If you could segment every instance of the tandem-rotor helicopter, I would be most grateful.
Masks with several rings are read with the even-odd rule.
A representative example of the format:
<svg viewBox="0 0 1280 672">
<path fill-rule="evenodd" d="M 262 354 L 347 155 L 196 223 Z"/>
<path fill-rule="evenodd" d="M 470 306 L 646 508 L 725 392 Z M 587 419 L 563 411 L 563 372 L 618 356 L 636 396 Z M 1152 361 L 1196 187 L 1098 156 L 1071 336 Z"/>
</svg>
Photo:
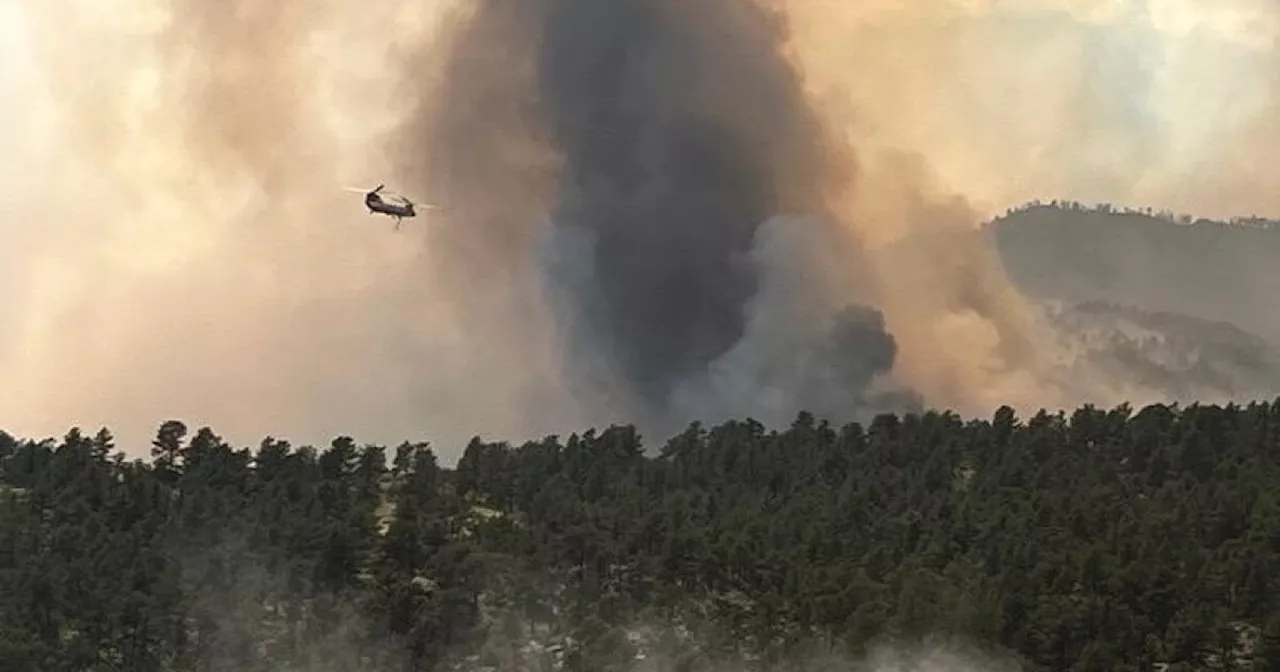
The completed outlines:
<svg viewBox="0 0 1280 672">
<path fill-rule="evenodd" d="M 378 213 L 392 217 L 396 220 L 395 229 L 399 229 L 403 218 L 407 217 L 412 218 L 417 216 L 416 205 L 404 196 L 388 192 L 383 192 L 385 185 L 381 184 L 371 190 L 346 186 L 347 191 L 365 194 L 364 201 L 370 214 Z M 429 209 L 435 207 L 428 205 Z"/>
</svg>

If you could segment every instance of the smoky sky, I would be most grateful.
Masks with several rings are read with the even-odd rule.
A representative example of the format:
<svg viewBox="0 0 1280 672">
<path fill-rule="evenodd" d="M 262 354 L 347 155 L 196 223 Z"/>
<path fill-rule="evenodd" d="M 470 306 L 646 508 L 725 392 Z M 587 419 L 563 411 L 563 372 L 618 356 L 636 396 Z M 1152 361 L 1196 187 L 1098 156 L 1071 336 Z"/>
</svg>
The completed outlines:
<svg viewBox="0 0 1280 672">
<path fill-rule="evenodd" d="M 340 432 L 370 441 L 432 440 L 448 462 L 474 433 L 512 441 L 609 422 L 642 422 L 655 443 L 687 419 L 750 415 L 777 423 L 804 406 L 837 420 L 910 398 L 966 413 L 1138 398 L 1151 384 L 1105 376 L 1108 365 L 1059 367 L 1073 353 L 969 233 L 987 216 L 1032 198 L 1111 199 L 1214 215 L 1274 210 L 1274 155 L 1278 13 L 1266 0 L 1031 0 L 1015 3 L 764 0 L 416 0 L 388 5 L 326 0 L 298 9 L 206 0 L 83 0 L 70 15 L 41 0 L 16 0 L 0 8 L 0 83 L 13 103 L 1 109 L 0 362 L 9 382 L 0 393 L 0 426 L 24 436 L 55 436 L 70 426 L 110 427 L 133 454 L 166 418 L 208 425 L 241 445 L 272 435 L 319 443 Z M 419 202 L 440 205 L 394 231 L 341 187 L 381 183 Z M 1266 296 L 1242 300 L 1262 315 Z"/>
<path fill-rule="evenodd" d="M 553 142 L 565 160 L 553 224 L 580 232 L 588 242 L 591 275 L 562 288 L 574 296 L 579 328 L 574 335 L 584 348 L 603 344 L 605 354 L 648 406 L 662 405 L 679 382 L 702 372 L 744 336 L 745 306 L 758 289 L 757 271 L 746 259 L 758 227 L 782 209 L 818 206 L 809 195 L 789 187 L 782 175 L 820 171 L 818 126 L 800 92 L 794 71 L 777 51 L 784 36 L 777 18 L 756 3 L 726 0 L 693 3 L 658 0 L 548 0 L 538 63 L 538 90 Z"/>
</svg>

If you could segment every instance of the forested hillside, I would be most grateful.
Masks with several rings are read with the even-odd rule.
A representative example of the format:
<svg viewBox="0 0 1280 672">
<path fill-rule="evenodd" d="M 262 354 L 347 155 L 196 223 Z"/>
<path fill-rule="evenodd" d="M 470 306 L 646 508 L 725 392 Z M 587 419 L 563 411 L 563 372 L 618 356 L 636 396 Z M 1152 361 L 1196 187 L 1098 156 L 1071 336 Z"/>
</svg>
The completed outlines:
<svg viewBox="0 0 1280 672">
<path fill-rule="evenodd" d="M 1280 286 L 1280 223 L 1260 218 L 1240 218 L 1226 223 L 1156 211 L 1125 209 L 1106 204 L 1091 208 L 1072 202 L 1033 203 L 1013 209 L 986 227 L 1011 278 L 1020 289 L 1032 296 L 1072 303 L 1101 301 L 1135 307 L 1148 311 L 1176 313 L 1200 319 L 1225 322 L 1280 343 L 1280 314 L 1272 309 Z"/>
<path fill-rule="evenodd" d="M 227 446 L 213 431 L 164 423 L 147 462 L 126 460 L 105 431 L 90 437 L 74 430 L 59 442 L 0 441 L 0 660 L 5 670 L 552 670 L 706 669 L 717 661 L 737 661 L 732 669 L 782 669 L 820 652 L 857 662 L 877 642 L 909 643 L 948 635 L 1036 670 L 1280 669 L 1280 606 L 1273 585 L 1280 572 L 1280 405 L 1276 404 L 1095 409 L 1021 419 L 1005 408 L 988 421 L 964 421 L 951 414 L 882 416 L 866 426 L 831 427 L 803 414 L 787 431 L 772 432 L 748 421 L 691 429 L 647 454 L 637 433 L 623 426 L 519 446 L 472 441 L 455 470 L 441 468 L 428 445 L 361 446 L 343 437 L 321 451 L 268 438 L 254 451 Z"/>
<path fill-rule="evenodd" d="M 984 227 L 984 235 L 996 250 L 1014 286 L 1038 305 L 1080 364 L 1105 371 L 1116 380 L 1139 385 L 1164 401 L 1219 403 L 1243 399 L 1272 398 L 1280 393 L 1280 313 L 1273 309 L 1280 290 L 1280 223 L 1255 217 L 1213 221 L 1148 210 L 1123 209 L 1107 204 L 1091 207 L 1070 202 L 1034 203 L 1013 209 Z"/>
</svg>

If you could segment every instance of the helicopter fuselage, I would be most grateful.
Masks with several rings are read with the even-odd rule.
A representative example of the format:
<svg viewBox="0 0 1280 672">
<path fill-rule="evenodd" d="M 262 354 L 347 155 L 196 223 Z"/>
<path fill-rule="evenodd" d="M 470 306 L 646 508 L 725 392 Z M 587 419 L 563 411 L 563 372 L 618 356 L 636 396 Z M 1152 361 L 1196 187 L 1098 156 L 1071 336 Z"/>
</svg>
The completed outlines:
<svg viewBox="0 0 1280 672">
<path fill-rule="evenodd" d="M 416 216 L 416 212 L 412 203 L 396 204 L 398 203 L 389 203 L 381 198 L 376 192 L 369 192 L 365 198 L 365 203 L 371 213 L 378 213 L 388 215 L 399 219 L 405 217 L 412 217 Z"/>
</svg>

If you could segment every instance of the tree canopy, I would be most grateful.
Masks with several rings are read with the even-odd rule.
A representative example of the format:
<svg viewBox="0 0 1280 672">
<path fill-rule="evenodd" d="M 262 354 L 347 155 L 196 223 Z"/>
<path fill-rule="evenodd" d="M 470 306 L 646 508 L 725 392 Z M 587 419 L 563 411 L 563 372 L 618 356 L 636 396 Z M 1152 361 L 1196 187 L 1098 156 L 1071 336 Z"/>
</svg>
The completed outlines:
<svg viewBox="0 0 1280 672">
<path fill-rule="evenodd" d="M 661 669 L 702 669 L 719 661 L 778 670 L 820 654 L 861 661 L 879 642 L 918 642 L 946 636 L 1033 670 L 1280 669 L 1280 609 L 1270 587 L 1280 572 L 1280 405 L 1279 401 L 1238 406 L 1084 408 L 1022 419 L 1006 407 L 982 421 L 934 411 L 835 427 L 805 413 L 780 432 L 746 419 L 708 428 L 697 424 L 648 453 L 633 427 L 615 426 L 518 445 L 472 440 L 454 468 L 441 467 L 430 445 L 368 446 L 342 436 L 321 450 L 268 437 L 254 451 L 230 446 L 208 427 L 192 432 L 178 420 L 160 426 L 148 460 L 126 460 L 106 429 L 91 436 L 73 429 L 60 441 L 32 442 L 0 434 L 0 654 L 5 670 L 624 670 L 643 663 Z"/>
</svg>

